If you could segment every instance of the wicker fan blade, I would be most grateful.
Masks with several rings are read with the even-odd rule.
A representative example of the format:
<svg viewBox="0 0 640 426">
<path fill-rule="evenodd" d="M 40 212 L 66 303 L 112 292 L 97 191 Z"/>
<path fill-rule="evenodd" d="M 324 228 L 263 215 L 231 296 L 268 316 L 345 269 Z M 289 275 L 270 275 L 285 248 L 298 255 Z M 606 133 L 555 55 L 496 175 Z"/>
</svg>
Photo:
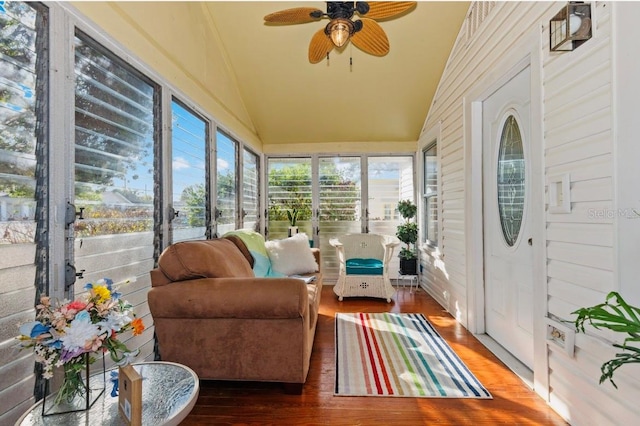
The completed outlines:
<svg viewBox="0 0 640 426">
<path fill-rule="evenodd" d="M 382 19 L 389 18 L 402 13 L 411 8 L 415 6 L 418 3 L 409 1 L 407 2 L 381 1 L 383 2 L 368 2 L 369 8 L 369 12 L 367 12 L 365 16 L 370 19 Z"/>
<path fill-rule="evenodd" d="M 389 51 L 389 41 L 382 27 L 376 22 L 371 19 L 362 18 L 363 28 L 352 36 L 351 40 L 354 45 L 367 53 L 378 56 L 385 56 Z"/>
<path fill-rule="evenodd" d="M 324 32 L 324 27 L 314 34 L 311 40 L 309 47 L 309 62 L 313 64 L 317 63 L 323 60 L 326 56 L 334 47 L 334 45 Z"/>
<path fill-rule="evenodd" d="M 285 24 L 294 24 L 311 22 L 319 20 L 321 18 L 311 16 L 311 13 L 315 12 L 319 12 L 321 17 L 322 12 L 316 8 L 302 7 L 298 8 L 287 9 L 269 14 L 264 17 L 265 21 L 270 23 Z"/>
</svg>

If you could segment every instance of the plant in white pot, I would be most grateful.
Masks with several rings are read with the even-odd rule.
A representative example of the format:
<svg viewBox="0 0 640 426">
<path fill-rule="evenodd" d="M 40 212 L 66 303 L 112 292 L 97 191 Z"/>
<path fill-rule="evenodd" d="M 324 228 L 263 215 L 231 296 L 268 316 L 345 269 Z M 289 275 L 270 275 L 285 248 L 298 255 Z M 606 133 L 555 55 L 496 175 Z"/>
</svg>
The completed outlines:
<svg viewBox="0 0 640 426">
<path fill-rule="evenodd" d="M 417 275 L 417 254 L 415 244 L 418 238 L 418 229 L 417 224 L 412 219 L 416 216 L 417 210 L 417 206 L 410 200 L 403 200 L 398 203 L 398 210 L 400 214 L 404 219 L 404 223 L 397 227 L 396 235 L 401 242 L 405 244 L 405 247 L 402 247 L 399 253 L 400 263 L 400 275 Z"/>
<path fill-rule="evenodd" d="M 286 211 L 290 226 L 288 228 L 288 236 L 290 237 L 298 233 L 297 221 L 299 217 L 300 213 L 300 212 L 297 208 L 293 208 Z"/>
</svg>

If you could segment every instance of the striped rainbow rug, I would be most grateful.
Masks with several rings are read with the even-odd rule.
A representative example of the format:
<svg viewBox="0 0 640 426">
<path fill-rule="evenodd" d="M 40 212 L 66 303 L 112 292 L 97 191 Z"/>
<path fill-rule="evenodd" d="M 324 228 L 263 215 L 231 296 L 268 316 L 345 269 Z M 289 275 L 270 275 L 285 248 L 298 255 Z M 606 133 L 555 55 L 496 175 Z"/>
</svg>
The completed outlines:
<svg viewBox="0 0 640 426">
<path fill-rule="evenodd" d="M 335 396 L 385 396 L 408 397 L 476 398 L 489 399 L 493 397 L 471 372 L 422 314 L 380 313 L 336 313 L 336 369 Z"/>
</svg>

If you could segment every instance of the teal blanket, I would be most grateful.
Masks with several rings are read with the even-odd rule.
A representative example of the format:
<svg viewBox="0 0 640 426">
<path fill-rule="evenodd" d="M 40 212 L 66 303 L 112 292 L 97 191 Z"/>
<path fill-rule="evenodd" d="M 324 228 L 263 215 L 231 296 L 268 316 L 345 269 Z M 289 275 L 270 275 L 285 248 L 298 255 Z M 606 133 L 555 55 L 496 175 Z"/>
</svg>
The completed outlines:
<svg viewBox="0 0 640 426">
<path fill-rule="evenodd" d="M 271 264 L 265 244 L 264 237 L 259 233 L 249 229 L 242 229 L 228 232 L 223 236 L 230 235 L 234 235 L 240 238 L 245 244 L 254 259 L 254 263 L 253 270 L 256 277 L 283 277 L 284 275 L 272 270 Z"/>
</svg>

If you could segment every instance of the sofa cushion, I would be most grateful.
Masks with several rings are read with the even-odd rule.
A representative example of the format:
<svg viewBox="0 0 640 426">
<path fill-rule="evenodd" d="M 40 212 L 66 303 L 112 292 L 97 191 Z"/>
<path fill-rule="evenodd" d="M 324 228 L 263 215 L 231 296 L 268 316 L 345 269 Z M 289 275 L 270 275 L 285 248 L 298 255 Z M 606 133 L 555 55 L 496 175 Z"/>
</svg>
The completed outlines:
<svg viewBox="0 0 640 426">
<path fill-rule="evenodd" d="M 286 275 L 310 273 L 318 271 L 319 267 L 311 250 L 308 237 L 305 233 L 299 233 L 289 238 L 278 240 L 268 241 L 265 243 L 274 272 L 275 271 Z"/>
<path fill-rule="evenodd" d="M 158 268 L 172 281 L 180 281 L 201 278 L 241 277 L 255 277 L 248 261 L 234 243 L 226 239 L 213 239 L 215 240 L 192 241 L 178 242 L 166 248 L 158 260 Z"/>
<path fill-rule="evenodd" d="M 346 273 L 349 275 L 383 275 L 383 263 L 381 260 L 368 258 L 353 258 L 346 260 Z"/>
</svg>

